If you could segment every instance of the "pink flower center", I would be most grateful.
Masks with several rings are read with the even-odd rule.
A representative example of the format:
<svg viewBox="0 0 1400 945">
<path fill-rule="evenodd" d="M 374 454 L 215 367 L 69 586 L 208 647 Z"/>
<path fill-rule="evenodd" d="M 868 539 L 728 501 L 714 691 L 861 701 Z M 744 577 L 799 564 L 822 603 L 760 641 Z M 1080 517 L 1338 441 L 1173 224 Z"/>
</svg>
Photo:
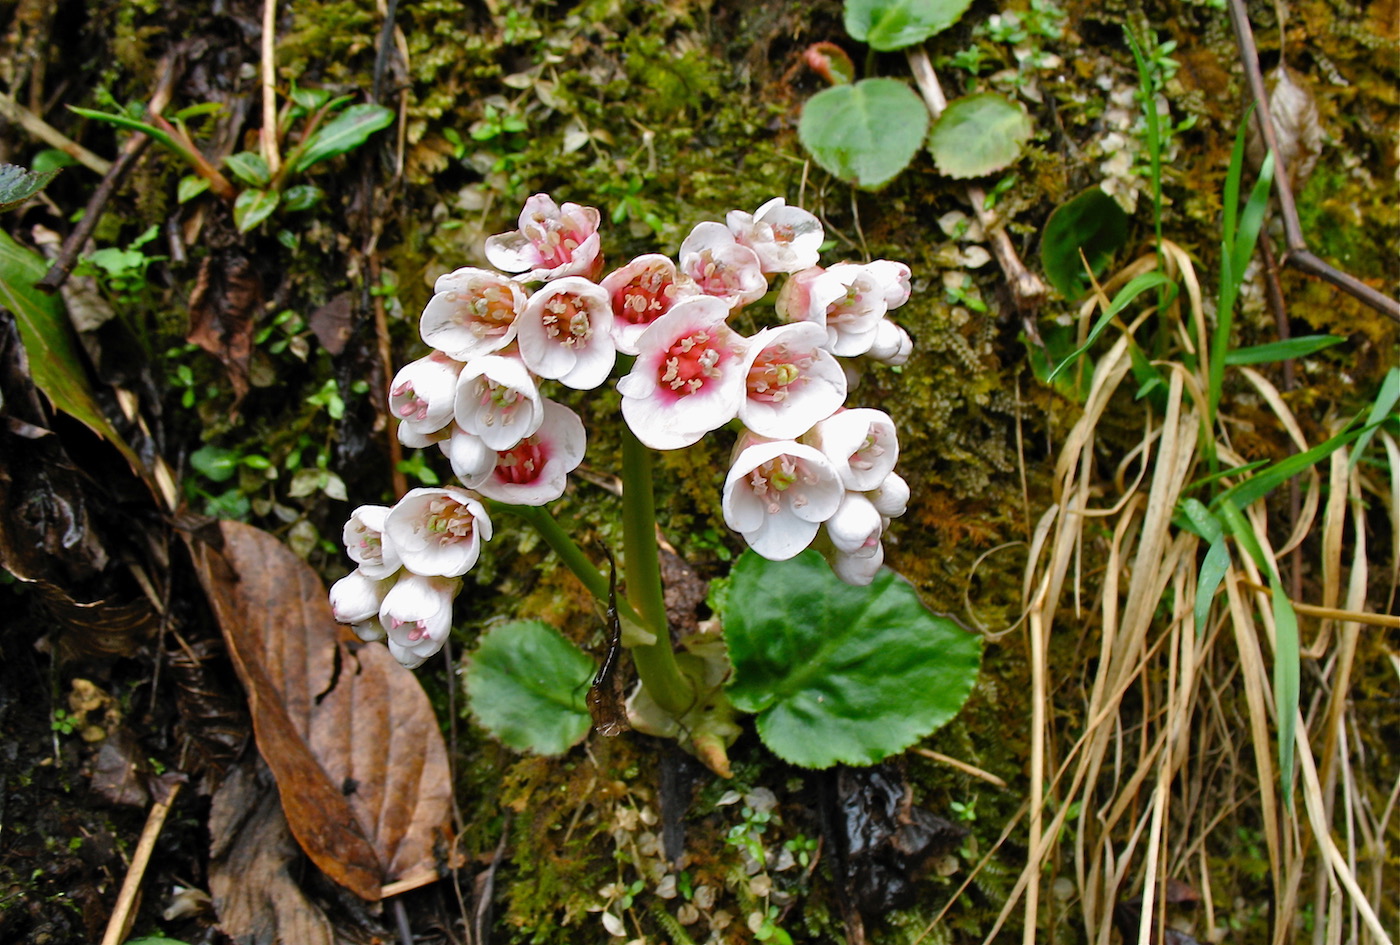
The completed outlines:
<svg viewBox="0 0 1400 945">
<path fill-rule="evenodd" d="M 430 500 L 422 528 L 437 539 L 439 545 L 443 547 L 463 541 L 470 541 L 474 536 L 475 519 L 471 511 L 462 504 L 449 497 L 441 496 Z"/>
<path fill-rule="evenodd" d="M 526 438 L 510 450 L 499 451 L 494 476 L 500 483 L 514 485 L 526 485 L 535 482 L 543 471 L 549 457 L 549 453 L 546 444 L 541 443 L 538 435 Z"/>
<path fill-rule="evenodd" d="M 585 227 L 567 217 L 557 218 L 548 218 L 538 213 L 523 229 L 523 233 L 536 249 L 543 265 L 554 268 L 572 261 L 573 253 L 589 235 Z"/>
<path fill-rule="evenodd" d="M 585 304 L 576 295 L 561 293 L 552 297 L 545 304 L 541 320 L 547 335 L 551 340 L 570 348 L 586 346 L 592 335 L 591 321 Z"/>
<path fill-rule="evenodd" d="M 613 295 L 613 306 L 615 315 L 630 324 L 649 324 L 669 309 L 673 303 L 678 290 L 673 280 L 669 279 L 661 266 L 643 270 Z"/>
<path fill-rule="evenodd" d="M 792 353 L 786 344 L 777 344 L 764 349 L 756 359 L 747 376 L 748 395 L 750 399 L 770 403 L 782 403 L 793 391 L 798 390 L 809 377 L 806 373 L 814 362 L 811 353 Z"/>
<path fill-rule="evenodd" d="M 497 336 L 505 334 L 517 315 L 514 296 L 508 287 L 497 285 L 488 285 L 475 293 L 468 303 L 459 310 L 458 322 L 478 337 Z M 447 292 L 446 297 L 450 303 L 458 299 L 457 292 Z"/>
<path fill-rule="evenodd" d="M 512 415 L 519 403 L 526 398 L 523 393 L 507 385 L 499 384 L 483 376 L 478 399 L 479 405 L 485 409 L 482 421 L 484 425 L 490 427 L 499 419 L 504 425 L 509 423 Z"/>
<path fill-rule="evenodd" d="M 687 269 L 689 274 L 705 294 L 722 298 L 728 298 L 742 293 L 741 270 L 716 256 L 712 249 L 705 249 L 691 257 L 687 257 Z"/>
<path fill-rule="evenodd" d="M 703 389 L 707 380 L 718 379 L 722 373 L 719 367 L 724 356 L 719 348 L 710 346 L 712 339 L 709 332 L 702 330 L 680 338 L 668 348 L 663 362 L 664 368 L 659 377 L 659 384 L 681 396 L 693 394 Z"/>
<path fill-rule="evenodd" d="M 397 385 L 392 389 L 391 393 L 395 401 L 395 408 L 401 419 L 421 421 L 426 419 L 428 412 L 429 405 L 426 400 L 418 396 L 411 381 L 406 380 Z"/>
<path fill-rule="evenodd" d="M 872 429 L 860 445 L 851 455 L 849 459 L 849 466 L 853 469 L 865 471 L 874 468 L 876 460 L 884 454 L 885 450 L 878 441 L 875 431 Z"/>
<path fill-rule="evenodd" d="M 382 563 L 382 541 L 380 535 L 361 525 L 356 528 L 359 535 L 358 546 L 365 563 L 374 564 Z"/>
</svg>

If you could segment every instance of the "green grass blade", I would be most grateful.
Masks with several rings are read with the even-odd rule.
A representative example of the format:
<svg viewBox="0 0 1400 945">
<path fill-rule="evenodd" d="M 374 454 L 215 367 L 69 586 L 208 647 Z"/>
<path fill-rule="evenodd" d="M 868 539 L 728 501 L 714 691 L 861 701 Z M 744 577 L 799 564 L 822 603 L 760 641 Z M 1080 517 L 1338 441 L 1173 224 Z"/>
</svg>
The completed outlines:
<svg viewBox="0 0 1400 945">
<path fill-rule="evenodd" d="M 1052 381 L 1064 370 L 1071 366 L 1089 349 L 1117 315 L 1145 291 L 1160 286 L 1173 284 L 1166 276 L 1159 272 L 1147 272 L 1133 279 L 1120 290 L 1111 302 L 1110 306 L 1092 327 L 1084 344 L 1069 355 L 1052 370 L 1046 381 Z"/>
<path fill-rule="evenodd" d="M 1349 462 L 1349 469 L 1353 467 L 1364 452 L 1380 423 L 1388 418 L 1400 397 L 1400 367 L 1392 367 L 1384 378 L 1376 399 L 1371 408 L 1366 421 L 1366 428 L 1358 439 Z"/>
<path fill-rule="evenodd" d="M 1338 449 L 1360 436 L 1362 430 L 1358 428 L 1343 431 L 1307 451 L 1293 455 L 1271 465 L 1258 474 L 1235 485 L 1219 496 L 1215 503 L 1217 507 L 1230 504 L 1242 509 L 1262 498 L 1289 479 L 1319 462 Z"/>
<path fill-rule="evenodd" d="M 1308 335 L 1229 351 L 1225 360 L 1227 365 L 1247 365 L 1277 362 L 1292 359 L 1302 358 L 1345 342 L 1345 338 L 1328 335 Z"/>
<path fill-rule="evenodd" d="M 165 131 L 153 125 L 123 116 L 70 105 L 69 109 L 78 115 L 136 132 L 144 133 L 164 146 L 182 155 L 186 154 L 186 149 Z"/>
<path fill-rule="evenodd" d="M 1215 594 L 1230 565 L 1230 557 L 1228 547 L 1222 535 L 1211 542 L 1199 570 L 1194 610 L 1195 626 L 1198 637 L 1204 634 L 1207 625 L 1210 607 Z"/>
</svg>

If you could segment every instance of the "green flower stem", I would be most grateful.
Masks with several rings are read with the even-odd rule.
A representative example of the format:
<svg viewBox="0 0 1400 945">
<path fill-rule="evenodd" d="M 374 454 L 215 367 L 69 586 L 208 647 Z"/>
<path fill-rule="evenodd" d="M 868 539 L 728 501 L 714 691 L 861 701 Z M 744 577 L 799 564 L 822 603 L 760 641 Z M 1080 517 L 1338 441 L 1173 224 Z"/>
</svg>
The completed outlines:
<svg viewBox="0 0 1400 945">
<path fill-rule="evenodd" d="M 623 477 L 623 516 L 626 584 L 629 601 L 644 620 L 643 625 L 656 634 L 653 644 L 632 647 L 633 657 L 644 687 L 661 709 L 678 718 L 691 708 L 696 700 L 693 684 L 680 672 L 672 649 L 660 574 L 652 477 L 652 455 L 625 424 L 622 431 Z"/>
<path fill-rule="evenodd" d="M 609 596 L 609 578 L 595 568 L 590 560 L 546 508 L 514 505 L 487 500 L 486 504 L 492 513 L 509 513 L 529 523 L 602 606 L 607 607 Z M 616 601 L 620 616 L 636 626 L 653 633 L 652 628 L 632 607 L 626 599 Z"/>
</svg>

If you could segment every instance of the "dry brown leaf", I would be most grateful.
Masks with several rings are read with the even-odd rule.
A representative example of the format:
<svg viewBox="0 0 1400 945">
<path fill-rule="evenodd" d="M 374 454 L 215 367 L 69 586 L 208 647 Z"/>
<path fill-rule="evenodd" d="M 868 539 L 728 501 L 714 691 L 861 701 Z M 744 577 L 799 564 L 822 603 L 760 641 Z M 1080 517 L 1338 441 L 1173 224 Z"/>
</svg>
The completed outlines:
<svg viewBox="0 0 1400 945">
<path fill-rule="evenodd" d="M 436 848 L 446 838 L 451 788 L 445 749 L 432 708 L 416 678 L 378 646 L 367 646 L 334 622 L 323 584 L 313 570 L 271 535 L 246 525 L 224 521 L 222 552 L 201 544 L 192 545 L 205 587 L 248 695 L 258 747 L 277 780 L 289 826 L 309 856 L 330 877 L 367 900 L 378 900 L 383 886 L 392 882 L 398 890 L 437 878 Z"/>
<path fill-rule="evenodd" d="M 203 262 L 190 298 L 187 340 L 217 357 L 225 366 L 237 403 L 247 393 L 249 386 L 248 372 L 251 356 L 254 321 L 262 302 L 263 291 L 260 277 L 246 257 L 235 256 L 209 256 Z"/>
<path fill-rule="evenodd" d="M 266 776 L 266 769 L 257 760 L 234 767 L 213 798 L 210 815 L 211 855 L 209 885 L 221 931 L 242 945 L 272 945 L 283 942 L 301 945 L 332 945 L 334 937 L 326 916 L 302 893 L 291 872 L 299 854 L 278 801 L 278 791 Z"/>
</svg>

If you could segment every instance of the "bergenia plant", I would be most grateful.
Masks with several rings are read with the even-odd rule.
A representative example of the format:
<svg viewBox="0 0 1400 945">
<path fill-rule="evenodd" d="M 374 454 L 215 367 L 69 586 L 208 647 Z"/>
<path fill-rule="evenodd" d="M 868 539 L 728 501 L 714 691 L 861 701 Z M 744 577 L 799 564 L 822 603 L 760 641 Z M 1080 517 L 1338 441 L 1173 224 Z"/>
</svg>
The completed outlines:
<svg viewBox="0 0 1400 945">
<path fill-rule="evenodd" d="M 443 647 L 451 629 L 452 601 L 493 535 L 492 514 L 511 513 L 529 522 L 618 622 L 618 639 L 631 650 L 639 682 L 626 704 L 627 721 L 637 729 L 676 738 L 724 775 L 738 708 L 757 714 L 760 732 L 779 755 L 805 764 L 870 763 L 930 732 L 957 710 L 976 673 L 976 644 L 919 607 L 912 590 L 882 568 L 886 530 L 907 505 L 910 487 L 894 470 L 899 454 L 895 422 L 881 410 L 846 405 L 852 358 L 902 365 L 913 343 L 889 314 L 910 299 L 910 268 L 892 260 L 818 264 L 824 233 L 818 217 L 779 198 L 692 229 L 676 257 L 642 255 L 605 274 L 598 211 L 538 194 L 526 201 L 517 230 L 488 238 L 485 256 L 505 273 L 469 266 L 440 277 L 420 320 L 421 339 L 434 349 L 396 374 L 388 395 L 401 442 L 415 449 L 435 445 L 448 457 L 458 484 L 412 490 L 391 507 L 361 505 L 344 528 L 345 548 L 357 567 L 330 591 L 335 616 L 367 640 L 385 638 L 395 658 L 416 668 Z M 744 573 L 763 587 L 762 600 L 733 598 L 722 617 L 729 655 L 712 629 L 674 647 L 660 585 L 651 450 L 681 450 L 715 434 L 732 443 L 730 469 L 716 479 L 725 521 L 759 557 Z M 550 399 L 555 390 L 595 390 L 615 377 L 621 408 L 625 600 L 613 600 L 613 583 L 543 507 L 563 496 L 588 444 L 585 424 L 574 411 Z M 763 681 L 798 635 L 814 628 L 753 634 L 765 607 L 787 615 L 817 603 L 837 644 L 826 648 L 835 661 L 813 657 L 807 684 L 838 695 L 830 703 L 787 680 Z M 835 658 L 849 633 L 857 650 L 900 655 L 913 673 L 940 660 L 952 675 L 942 680 L 919 679 L 943 700 L 910 727 L 907 697 L 881 703 L 845 690 L 887 688 L 889 672 L 872 659 Z M 587 706 L 614 733 L 622 705 L 608 706 L 614 659 L 592 683 Z M 781 717 L 805 712 L 822 751 L 782 734 Z M 558 703 L 567 705 L 589 681 L 560 678 Z M 769 318 L 754 309 L 784 279 Z M 807 589 L 815 566 L 828 578 L 815 596 Z M 732 324 L 742 309 L 744 325 L 768 323 L 748 337 Z M 829 594 L 832 575 L 859 589 Z M 501 714 L 475 707 L 481 720 Z"/>
</svg>

